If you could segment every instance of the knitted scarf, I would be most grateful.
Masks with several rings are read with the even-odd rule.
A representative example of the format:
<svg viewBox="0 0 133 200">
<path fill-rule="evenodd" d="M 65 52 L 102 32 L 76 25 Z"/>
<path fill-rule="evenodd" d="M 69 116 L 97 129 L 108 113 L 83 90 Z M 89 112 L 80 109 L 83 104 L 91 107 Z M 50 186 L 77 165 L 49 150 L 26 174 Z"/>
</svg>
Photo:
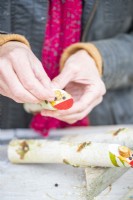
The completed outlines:
<svg viewBox="0 0 133 200">
<path fill-rule="evenodd" d="M 45 33 L 44 43 L 42 51 L 42 63 L 45 70 L 48 75 L 51 79 L 51 80 L 59 74 L 59 63 L 60 57 L 64 49 L 73 43 L 80 42 L 81 28 L 82 4 L 82 0 L 49 0 L 49 5 L 48 16 Z M 44 136 L 47 136 L 50 129 L 55 128 L 60 128 L 69 127 L 70 125 L 66 123 L 50 117 L 45 117 L 40 114 L 38 114 L 33 117 L 30 127 L 32 128 L 39 132 Z M 70 126 L 86 126 L 90 123 L 88 123 L 88 119 L 87 117 L 77 122 Z"/>
</svg>

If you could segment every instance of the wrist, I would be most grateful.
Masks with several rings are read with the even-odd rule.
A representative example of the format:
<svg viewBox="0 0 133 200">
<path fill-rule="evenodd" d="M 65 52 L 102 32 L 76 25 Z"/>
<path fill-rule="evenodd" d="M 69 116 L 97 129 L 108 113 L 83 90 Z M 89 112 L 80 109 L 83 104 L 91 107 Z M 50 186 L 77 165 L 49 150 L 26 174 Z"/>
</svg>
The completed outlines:
<svg viewBox="0 0 133 200">
<path fill-rule="evenodd" d="M 30 47 L 30 45 L 28 41 L 24 36 L 17 34 L 0 34 L 0 46 L 1 46 L 5 44 L 8 42 L 13 41 L 11 42 L 15 41 L 13 42 L 19 42 L 25 44 L 25 45 Z"/>
<path fill-rule="evenodd" d="M 13 47 L 17 48 L 15 47 L 20 47 L 24 48 L 29 49 L 29 46 L 28 46 L 24 43 L 17 41 L 9 41 L 7 42 L 1 46 L 1 48 L 4 47 L 8 46 L 9 48 L 9 46 L 13 48 Z"/>
<path fill-rule="evenodd" d="M 66 48 L 61 57 L 60 62 L 60 66 L 61 70 L 63 68 L 66 61 L 70 56 L 78 51 L 82 51 L 81 50 L 84 52 L 85 51 L 88 55 L 89 56 L 93 59 L 93 62 L 94 60 L 98 71 L 101 76 L 102 74 L 102 58 L 100 54 L 100 53 L 96 47 L 96 46 L 91 43 L 76 43 L 74 44 L 73 44 Z"/>
</svg>

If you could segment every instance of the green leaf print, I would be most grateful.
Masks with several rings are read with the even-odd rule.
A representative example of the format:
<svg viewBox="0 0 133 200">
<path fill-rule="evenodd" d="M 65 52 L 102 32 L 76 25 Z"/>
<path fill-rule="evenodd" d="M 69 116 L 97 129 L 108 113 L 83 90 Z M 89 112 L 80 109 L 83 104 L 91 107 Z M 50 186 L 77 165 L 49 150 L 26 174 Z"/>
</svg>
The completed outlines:
<svg viewBox="0 0 133 200">
<path fill-rule="evenodd" d="M 115 155 L 110 152 L 109 153 L 110 159 L 112 163 L 115 167 L 119 167 L 119 165 L 117 163 Z"/>
<path fill-rule="evenodd" d="M 125 166 L 125 164 L 123 160 L 119 158 L 120 162 L 124 165 L 122 166 Z"/>
</svg>

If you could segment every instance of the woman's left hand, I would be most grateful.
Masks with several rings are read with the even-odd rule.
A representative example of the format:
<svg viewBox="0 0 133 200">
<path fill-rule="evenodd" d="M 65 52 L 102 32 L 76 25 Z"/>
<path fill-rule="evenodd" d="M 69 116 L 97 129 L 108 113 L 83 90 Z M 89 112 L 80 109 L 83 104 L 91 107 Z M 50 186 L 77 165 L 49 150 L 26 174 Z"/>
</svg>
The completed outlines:
<svg viewBox="0 0 133 200">
<path fill-rule="evenodd" d="M 74 99 L 74 105 L 69 110 L 59 111 L 60 110 L 55 111 L 43 110 L 41 114 L 45 116 L 53 117 L 57 119 L 61 120 L 70 124 L 74 123 L 88 115 L 95 106 L 102 102 L 103 96 L 104 95 L 106 91 L 105 86 L 100 76 L 95 63 L 94 61 L 88 54 L 85 50 L 81 50 L 70 56 L 66 62 L 64 67 L 62 71 L 57 77 L 53 79 L 52 83 L 53 83 L 54 87 L 62 89 L 66 88 L 65 89 L 66 91 L 71 94 Z"/>
</svg>

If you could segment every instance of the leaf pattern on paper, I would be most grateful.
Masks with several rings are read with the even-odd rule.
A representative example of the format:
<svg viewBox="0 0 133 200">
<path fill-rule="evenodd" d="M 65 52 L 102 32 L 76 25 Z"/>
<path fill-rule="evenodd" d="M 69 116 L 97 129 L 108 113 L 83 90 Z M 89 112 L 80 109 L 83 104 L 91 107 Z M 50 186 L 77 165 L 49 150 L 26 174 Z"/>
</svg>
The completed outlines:
<svg viewBox="0 0 133 200">
<path fill-rule="evenodd" d="M 125 165 L 124 161 L 120 158 L 119 157 L 120 162 L 123 164 L 124 167 Z"/>
<path fill-rule="evenodd" d="M 120 167 L 117 162 L 116 160 L 116 156 L 110 152 L 109 151 L 109 156 L 112 163 L 115 167 Z"/>
</svg>

